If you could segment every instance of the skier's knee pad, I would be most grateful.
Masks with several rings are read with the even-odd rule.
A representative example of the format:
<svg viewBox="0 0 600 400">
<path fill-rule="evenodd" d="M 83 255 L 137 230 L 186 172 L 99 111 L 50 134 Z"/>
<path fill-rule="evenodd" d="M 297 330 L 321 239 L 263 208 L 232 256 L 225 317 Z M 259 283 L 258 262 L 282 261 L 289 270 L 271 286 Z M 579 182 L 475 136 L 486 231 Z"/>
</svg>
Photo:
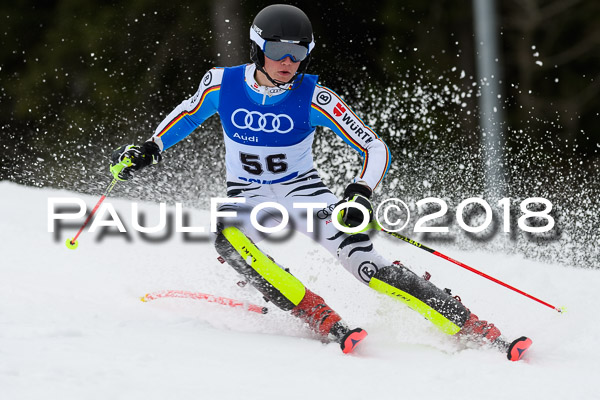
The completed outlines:
<svg viewBox="0 0 600 400">
<path fill-rule="evenodd" d="M 236 271 L 242 275 L 269 300 L 278 307 L 284 310 L 290 310 L 300 303 L 304 297 L 306 289 L 300 281 L 277 264 L 257 247 L 245 234 L 235 227 L 228 227 L 221 230 L 217 235 L 215 242 L 215 247 L 217 251 Z"/>
<path fill-rule="evenodd" d="M 460 302 L 447 293 L 403 266 L 387 266 L 376 272 L 369 283 L 371 288 L 395 298 L 401 301 L 422 315 L 444 332 L 450 334 L 456 334 L 465 323 L 470 313 L 468 309 Z"/>
</svg>

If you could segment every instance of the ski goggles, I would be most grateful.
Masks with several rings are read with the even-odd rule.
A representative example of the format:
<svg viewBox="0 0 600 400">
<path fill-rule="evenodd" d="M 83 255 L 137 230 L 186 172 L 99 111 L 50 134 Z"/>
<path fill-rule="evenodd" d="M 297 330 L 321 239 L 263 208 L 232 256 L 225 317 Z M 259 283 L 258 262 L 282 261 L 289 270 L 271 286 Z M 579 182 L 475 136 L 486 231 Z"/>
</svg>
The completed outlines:
<svg viewBox="0 0 600 400">
<path fill-rule="evenodd" d="M 300 44 L 278 41 L 265 41 L 263 48 L 264 55 L 272 60 L 279 61 L 289 56 L 293 62 L 300 62 L 307 58 L 309 52 L 308 48 Z"/>
<path fill-rule="evenodd" d="M 279 61 L 289 56 L 293 62 L 297 62 L 302 61 L 307 58 L 308 55 L 315 45 L 314 39 L 308 44 L 308 48 L 296 41 L 272 41 L 263 39 L 258 33 L 259 29 L 254 25 L 250 29 L 250 37 L 252 41 L 256 43 L 266 56 L 272 60 Z"/>
</svg>

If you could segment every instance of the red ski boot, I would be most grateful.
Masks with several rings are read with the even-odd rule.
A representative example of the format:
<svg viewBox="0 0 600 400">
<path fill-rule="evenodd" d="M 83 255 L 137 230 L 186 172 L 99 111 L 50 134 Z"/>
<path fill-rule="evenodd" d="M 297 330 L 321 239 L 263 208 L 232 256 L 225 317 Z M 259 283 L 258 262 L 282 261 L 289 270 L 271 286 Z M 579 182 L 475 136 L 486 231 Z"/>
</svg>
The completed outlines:
<svg viewBox="0 0 600 400">
<path fill-rule="evenodd" d="M 523 336 L 509 343 L 502 337 L 499 329 L 492 324 L 478 319 L 476 315 L 471 313 L 463 328 L 459 331 L 457 335 L 465 335 L 471 339 L 481 343 L 488 343 L 506 353 L 509 361 L 517 361 L 521 360 L 524 354 L 532 344 L 532 340 Z"/>
<path fill-rule="evenodd" d="M 511 361 L 517 361 L 521 360 L 524 354 L 532 344 L 532 340 L 523 336 L 511 342 L 507 342 L 501 335 L 500 330 L 492 324 L 478 318 L 475 314 L 471 313 L 460 331 L 455 335 L 459 337 L 467 337 L 471 340 L 481 344 L 487 343 L 507 354 L 507 358 Z M 431 274 L 426 271 L 422 278 L 427 281 L 431 279 Z M 450 288 L 443 289 L 448 295 L 452 295 Z M 453 296 L 457 301 L 462 302 L 460 296 Z M 395 261 L 395 265 L 402 265 L 399 261 Z"/>
<path fill-rule="evenodd" d="M 323 298 L 307 289 L 305 295 L 301 302 L 291 310 L 291 314 L 305 321 L 313 331 L 320 335 L 324 339 L 328 339 L 332 336 L 336 342 L 340 343 L 341 348 L 344 353 L 348 353 L 352 352 L 358 343 L 367 336 L 367 332 L 359 328 L 350 330 L 342 320 L 340 316 L 324 302 Z"/>
<path fill-rule="evenodd" d="M 480 320 L 475 314 L 471 313 L 462 328 L 458 333 L 458 335 L 467 336 L 475 340 L 487 342 L 493 344 L 500 337 L 501 333 L 499 329 L 493 324 L 483 320 Z"/>
</svg>

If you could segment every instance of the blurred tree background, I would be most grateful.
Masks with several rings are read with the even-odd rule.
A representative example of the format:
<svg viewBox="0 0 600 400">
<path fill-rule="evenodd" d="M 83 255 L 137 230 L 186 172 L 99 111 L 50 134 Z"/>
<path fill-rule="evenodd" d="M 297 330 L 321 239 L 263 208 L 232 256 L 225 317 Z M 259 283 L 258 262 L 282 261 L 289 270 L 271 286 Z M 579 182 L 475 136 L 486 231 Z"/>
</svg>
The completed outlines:
<svg viewBox="0 0 600 400">
<path fill-rule="evenodd" d="M 257 0 L 199 0 L 182 4 L 153 0 L 103 1 L 55 0 L 37 1 L 17 0 L 0 4 L 0 125 L 2 132 L 0 178 L 30 185 L 62 188 L 100 194 L 110 179 L 107 168 L 110 151 L 124 143 L 137 143 L 150 137 L 159 123 L 175 106 L 195 92 L 204 73 L 213 66 L 230 66 L 249 61 L 249 28 L 255 13 L 272 2 Z M 478 101 L 482 84 L 477 78 L 472 2 L 452 0 L 380 0 L 372 2 L 354 0 L 334 1 L 289 1 L 303 9 L 312 20 L 317 43 L 309 72 L 320 74 L 320 82 L 340 93 L 389 144 L 395 160 L 383 194 L 419 199 L 429 195 L 451 199 L 483 193 Z M 576 213 L 597 204 L 600 160 L 600 3 L 596 0 L 498 0 L 499 67 L 502 73 L 497 78 L 503 91 L 498 97 L 506 119 L 502 125 L 505 144 L 504 159 L 511 198 L 546 196 L 570 218 L 588 221 L 589 215 Z M 171 160 L 144 177 L 135 178 L 142 184 L 119 188 L 121 194 L 155 200 L 173 199 L 190 202 L 223 193 L 221 156 L 223 149 L 218 117 L 214 117 L 167 155 Z M 361 167 L 357 156 L 331 135 L 319 130 L 315 143 L 315 159 L 332 189 L 339 191 L 357 170 L 348 171 L 348 160 L 356 160 L 356 168 Z M 597 238 L 597 227 L 585 232 Z"/>
</svg>

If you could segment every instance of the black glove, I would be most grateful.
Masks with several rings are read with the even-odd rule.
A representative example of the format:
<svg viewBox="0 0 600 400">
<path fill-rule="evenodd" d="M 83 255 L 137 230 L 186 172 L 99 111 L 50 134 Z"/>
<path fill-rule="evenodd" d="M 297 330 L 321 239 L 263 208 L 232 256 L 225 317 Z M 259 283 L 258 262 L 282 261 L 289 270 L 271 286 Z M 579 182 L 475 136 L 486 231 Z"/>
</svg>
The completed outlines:
<svg viewBox="0 0 600 400">
<path fill-rule="evenodd" d="M 123 181 L 131 178 L 134 172 L 149 165 L 154 165 L 161 161 L 160 147 L 153 141 L 147 141 L 142 146 L 126 145 L 121 146 L 112 153 L 110 170 L 115 179 Z"/>
<path fill-rule="evenodd" d="M 372 190 L 366 185 L 359 183 L 351 183 L 346 188 L 344 192 L 344 200 L 347 202 L 355 202 L 364 206 L 369 211 L 369 222 L 371 222 L 373 218 L 373 208 L 371 202 L 369 200 L 372 194 Z M 345 225 L 351 228 L 359 226 L 363 222 L 364 216 L 361 210 L 354 207 L 347 207 L 342 210 L 340 214 L 343 222 Z"/>
</svg>

